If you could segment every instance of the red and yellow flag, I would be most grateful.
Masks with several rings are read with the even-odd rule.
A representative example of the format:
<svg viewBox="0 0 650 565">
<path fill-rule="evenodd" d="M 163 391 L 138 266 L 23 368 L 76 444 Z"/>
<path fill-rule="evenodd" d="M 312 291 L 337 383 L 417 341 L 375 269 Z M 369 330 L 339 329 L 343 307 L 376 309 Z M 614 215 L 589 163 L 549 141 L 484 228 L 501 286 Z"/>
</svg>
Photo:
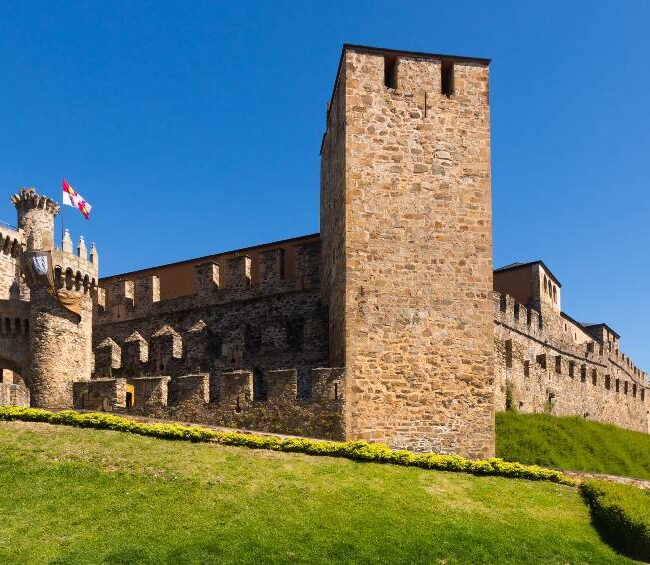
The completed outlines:
<svg viewBox="0 0 650 565">
<path fill-rule="evenodd" d="M 78 208 L 88 221 L 91 209 L 91 205 L 85 201 L 81 195 L 75 191 L 67 181 L 68 180 L 63 179 L 63 195 L 62 200 L 64 205 L 66 205 Z"/>
</svg>

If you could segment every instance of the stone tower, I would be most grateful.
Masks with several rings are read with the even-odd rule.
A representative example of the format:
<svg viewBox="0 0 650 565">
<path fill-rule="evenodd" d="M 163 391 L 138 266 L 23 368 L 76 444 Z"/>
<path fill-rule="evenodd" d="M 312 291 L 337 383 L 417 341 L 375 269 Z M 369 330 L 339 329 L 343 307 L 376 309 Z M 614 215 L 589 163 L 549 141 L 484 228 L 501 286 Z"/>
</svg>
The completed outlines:
<svg viewBox="0 0 650 565">
<path fill-rule="evenodd" d="M 330 363 L 346 366 L 345 415 L 345 438 L 383 441 L 395 447 L 456 453 L 475 457 L 493 455 L 494 439 L 491 204 L 488 60 L 417 53 L 344 45 L 329 111 L 321 155 L 321 214 L 323 299 L 329 308 Z"/>
<path fill-rule="evenodd" d="M 92 360 L 92 302 L 90 294 L 96 283 L 98 275 L 97 261 L 87 259 L 85 245 L 80 245 L 76 255 L 64 248 L 60 250 L 54 248 L 54 219 L 60 208 L 56 202 L 44 196 L 39 195 L 32 189 L 23 189 L 11 199 L 17 210 L 19 228 L 23 233 L 27 251 L 21 255 L 21 271 L 29 287 L 29 309 L 27 343 L 27 370 L 24 376 L 26 385 L 31 390 L 31 406 L 51 408 L 67 408 L 73 406 L 73 381 L 90 380 Z M 35 254 L 45 251 L 50 253 L 57 293 L 46 277 L 34 277 L 30 262 Z M 75 302 L 80 310 L 78 315 L 63 305 Z"/>
</svg>

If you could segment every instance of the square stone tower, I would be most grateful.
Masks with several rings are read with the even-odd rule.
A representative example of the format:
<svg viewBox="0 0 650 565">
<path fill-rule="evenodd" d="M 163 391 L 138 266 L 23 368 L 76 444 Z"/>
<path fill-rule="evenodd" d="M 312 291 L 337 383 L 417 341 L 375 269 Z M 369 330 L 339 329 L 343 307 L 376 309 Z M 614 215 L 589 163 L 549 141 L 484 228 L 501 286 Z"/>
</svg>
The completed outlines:
<svg viewBox="0 0 650 565">
<path fill-rule="evenodd" d="M 344 45 L 329 111 L 321 155 L 321 218 L 323 299 L 329 310 L 331 364 L 346 366 L 345 413 L 345 438 L 382 441 L 396 447 L 482 457 L 494 454 L 491 192 L 488 60 Z"/>
</svg>

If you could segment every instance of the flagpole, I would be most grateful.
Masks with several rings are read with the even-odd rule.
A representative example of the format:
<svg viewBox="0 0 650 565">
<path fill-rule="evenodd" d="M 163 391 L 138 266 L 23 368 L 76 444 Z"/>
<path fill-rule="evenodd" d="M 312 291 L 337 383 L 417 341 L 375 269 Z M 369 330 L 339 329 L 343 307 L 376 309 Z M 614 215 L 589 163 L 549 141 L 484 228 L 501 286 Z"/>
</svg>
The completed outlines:
<svg viewBox="0 0 650 565">
<path fill-rule="evenodd" d="M 65 205 L 62 201 L 61 210 L 61 237 L 60 241 L 61 251 L 63 251 L 63 247 L 64 229 L 64 215 Z"/>
</svg>

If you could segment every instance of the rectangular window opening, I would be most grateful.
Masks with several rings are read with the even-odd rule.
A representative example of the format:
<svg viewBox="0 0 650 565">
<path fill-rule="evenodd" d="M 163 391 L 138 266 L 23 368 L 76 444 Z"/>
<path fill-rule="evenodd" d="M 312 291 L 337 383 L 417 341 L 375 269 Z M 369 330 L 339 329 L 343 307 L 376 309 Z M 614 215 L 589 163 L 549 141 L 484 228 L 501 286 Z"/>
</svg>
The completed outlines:
<svg viewBox="0 0 650 565">
<path fill-rule="evenodd" d="M 454 93 L 454 64 L 452 61 L 444 60 L 441 63 L 441 93 L 446 96 L 451 97 Z"/>
<path fill-rule="evenodd" d="M 384 56 L 384 84 L 386 87 L 394 89 L 397 88 L 397 79 L 396 66 L 397 58 L 393 56 Z"/>
<path fill-rule="evenodd" d="M 506 340 L 505 345 L 505 359 L 507 369 L 512 367 L 513 356 L 513 353 L 512 340 Z"/>
</svg>

